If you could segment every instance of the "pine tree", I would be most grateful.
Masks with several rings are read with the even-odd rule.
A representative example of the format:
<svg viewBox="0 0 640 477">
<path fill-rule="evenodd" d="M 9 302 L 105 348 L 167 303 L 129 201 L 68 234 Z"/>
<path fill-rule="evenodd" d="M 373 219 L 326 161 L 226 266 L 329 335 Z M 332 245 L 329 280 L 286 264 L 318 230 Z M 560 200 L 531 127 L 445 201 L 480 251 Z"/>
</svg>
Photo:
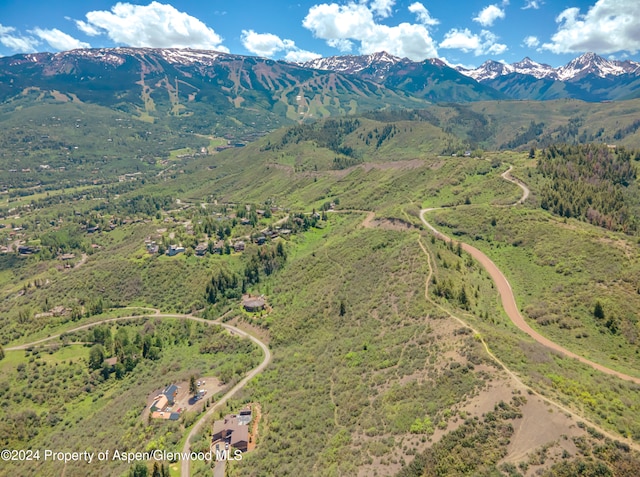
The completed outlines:
<svg viewBox="0 0 640 477">
<path fill-rule="evenodd" d="M 189 392 L 194 396 L 196 396 L 198 394 L 198 390 L 195 377 L 194 375 L 191 375 L 190 379 L 189 388 Z"/>
<path fill-rule="evenodd" d="M 598 300 L 595 305 L 593 313 L 595 318 L 596 318 L 601 320 L 605 318 L 605 315 L 602 304 Z"/>
</svg>

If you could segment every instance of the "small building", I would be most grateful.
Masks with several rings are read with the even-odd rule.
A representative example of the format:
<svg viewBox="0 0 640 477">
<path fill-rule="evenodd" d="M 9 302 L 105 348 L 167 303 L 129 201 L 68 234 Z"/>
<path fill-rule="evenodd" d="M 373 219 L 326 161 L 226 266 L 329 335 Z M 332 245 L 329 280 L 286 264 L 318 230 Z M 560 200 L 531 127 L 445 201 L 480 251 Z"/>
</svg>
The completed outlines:
<svg viewBox="0 0 640 477">
<path fill-rule="evenodd" d="M 218 240 L 214 245 L 213 249 L 214 253 L 217 253 L 222 254 L 223 251 L 225 246 L 225 242 L 222 240 Z"/>
<path fill-rule="evenodd" d="M 208 247 L 206 243 L 201 243 L 197 245 L 195 249 L 195 254 L 198 256 L 203 256 L 206 254 Z"/>
<path fill-rule="evenodd" d="M 23 245 L 19 245 L 21 246 L 18 246 L 18 253 L 21 255 L 30 255 L 39 252 L 39 249 L 35 248 L 35 247 Z"/>
<path fill-rule="evenodd" d="M 244 241 L 236 241 L 233 246 L 235 251 L 238 252 L 244 251 L 245 249 L 245 245 Z"/>
<path fill-rule="evenodd" d="M 252 411 L 250 407 L 248 406 L 240 411 L 237 416 L 237 417 L 239 424 L 248 426 L 252 419 Z"/>
<path fill-rule="evenodd" d="M 172 244 L 174 245 L 170 245 L 166 252 L 167 256 L 174 256 L 185 252 L 185 248 L 183 246 Z"/>
<path fill-rule="evenodd" d="M 180 418 L 180 414 L 176 412 L 156 411 L 155 411 L 151 413 L 151 417 L 155 419 L 160 419 L 176 421 Z"/>
<path fill-rule="evenodd" d="M 262 297 L 250 297 L 250 296 L 243 300 L 243 306 L 246 311 L 251 312 L 257 312 L 265 309 L 266 303 L 265 299 Z"/>
<path fill-rule="evenodd" d="M 86 229 L 87 233 L 91 234 L 99 231 L 100 227 L 96 225 L 97 226 L 87 227 Z"/>
<path fill-rule="evenodd" d="M 255 239 L 255 243 L 258 245 L 264 245 L 266 242 L 266 238 L 263 234 Z"/>
</svg>

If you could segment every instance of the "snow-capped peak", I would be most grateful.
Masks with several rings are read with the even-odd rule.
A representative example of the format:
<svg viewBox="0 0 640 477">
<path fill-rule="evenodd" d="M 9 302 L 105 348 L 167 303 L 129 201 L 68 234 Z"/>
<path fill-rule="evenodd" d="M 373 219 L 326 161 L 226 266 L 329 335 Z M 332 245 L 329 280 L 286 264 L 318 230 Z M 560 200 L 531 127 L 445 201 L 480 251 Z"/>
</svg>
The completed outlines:
<svg viewBox="0 0 640 477">
<path fill-rule="evenodd" d="M 471 69 L 457 68 L 459 72 L 476 80 L 477 81 L 481 81 L 495 78 L 504 75 L 514 72 L 514 68 L 510 65 L 492 60 L 488 60 L 476 69 Z"/>
<path fill-rule="evenodd" d="M 617 76 L 626 73 L 625 68 L 616 61 L 610 61 L 593 53 L 586 53 L 570 61 L 567 65 L 556 69 L 558 78 L 563 81 L 570 80 L 579 79 L 589 74 L 593 74 L 600 77 Z"/>
<path fill-rule="evenodd" d="M 370 67 L 374 67 L 382 71 L 388 71 L 389 68 L 402 60 L 401 58 L 391 55 L 384 51 L 366 55 L 351 55 L 327 57 L 315 59 L 302 63 L 303 67 L 325 70 L 329 70 L 343 73 L 354 74 Z"/>
<path fill-rule="evenodd" d="M 527 57 L 520 61 L 509 65 L 490 60 L 484 63 L 479 67 L 474 69 L 456 68 L 461 73 L 480 81 L 488 80 L 511 73 L 517 73 L 532 76 L 539 79 L 544 78 L 565 81 L 573 81 L 578 80 L 590 74 L 603 78 L 628 74 L 640 74 L 640 64 L 629 60 L 625 61 L 608 60 L 594 53 L 586 53 L 574 59 L 564 66 L 554 68 L 549 65 L 536 62 Z"/>
<path fill-rule="evenodd" d="M 533 76 L 539 79 L 547 77 L 554 77 L 556 73 L 554 68 L 549 65 L 536 62 L 532 60 L 529 57 L 525 57 L 524 59 L 511 65 L 516 73 L 527 74 Z"/>
</svg>

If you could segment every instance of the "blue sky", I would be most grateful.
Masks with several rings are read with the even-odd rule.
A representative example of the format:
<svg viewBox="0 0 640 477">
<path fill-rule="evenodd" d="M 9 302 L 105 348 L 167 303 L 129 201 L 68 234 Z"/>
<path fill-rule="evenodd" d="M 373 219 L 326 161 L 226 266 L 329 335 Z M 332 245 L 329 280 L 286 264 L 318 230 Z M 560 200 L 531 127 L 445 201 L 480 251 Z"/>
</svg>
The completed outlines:
<svg viewBox="0 0 640 477">
<path fill-rule="evenodd" d="M 300 61 L 319 56 L 371 53 L 384 50 L 392 54 L 417 60 L 439 56 L 452 64 L 477 67 L 488 58 L 511 63 L 527 57 L 556 67 L 587 51 L 593 51 L 608 58 L 640 60 L 640 0 L 495 0 L 405 1 L 401 0 L 301 1 L 293 2 L 280 0 L 190 1 L 117 2 L 100 0 L 0 0 L 0 56 L 40 51 L 60 51 L 77 48 L 125 46 L 142 47 L 190 47 Z"/>
</svg>

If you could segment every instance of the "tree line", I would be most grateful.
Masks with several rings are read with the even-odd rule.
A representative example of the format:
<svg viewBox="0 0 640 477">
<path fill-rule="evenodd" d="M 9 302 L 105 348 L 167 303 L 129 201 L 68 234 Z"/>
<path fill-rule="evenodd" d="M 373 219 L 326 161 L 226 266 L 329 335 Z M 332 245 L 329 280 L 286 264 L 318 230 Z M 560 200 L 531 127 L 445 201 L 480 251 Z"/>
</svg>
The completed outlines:
<svg viewBox="0 0 640 477">
<path fill-rule="evenodd" d="M 568 218 L 578 218 L 611 230 L 619 230 L 634 234 L 638 229 L 637 218 L 631 213 L 629 205 L 629 186 L 636 181 L 636 170 L 631 159 L 640 160 L 640 152 L 632 151 L 621 148 L 616 149 L 601 145 L 565 145 L 551 145 L 539 154 L 537 169 L 547 180 L 540 190 L 540 207 L 557 215 Z"/>
</svg>

